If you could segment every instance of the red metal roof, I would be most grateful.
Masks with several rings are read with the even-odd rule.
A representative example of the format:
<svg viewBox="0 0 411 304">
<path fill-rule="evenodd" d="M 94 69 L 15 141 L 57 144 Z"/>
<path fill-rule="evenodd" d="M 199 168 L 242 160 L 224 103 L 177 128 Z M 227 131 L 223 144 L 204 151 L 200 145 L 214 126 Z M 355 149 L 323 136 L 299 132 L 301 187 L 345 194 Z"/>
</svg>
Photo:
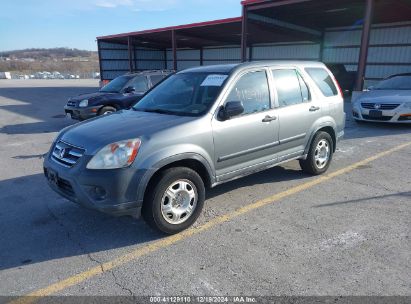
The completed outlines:
<svg viewBox="0 0 411 304">
<path fill-rule="evenodd" d="M 185 29 L 208 26 L 224 24 L 229 23 L 241 22 L 242 18 L 243 17 L 234 17 L 232 18 L 228 18 L 209 21 L 203 22 L 194 23 L 182 25 L 165 27 L 161 28 L 153 29 L 138 31 L 130 32 L 119 34 L 112 35 L 102 36 L 97 37 L 97 39 L 102 39 L 117 38 L 131 36 L 146 34 L 155 33 L 174 30 Z"/>
<path fill-rule="evenodd" d="M 243 0 L 242 2 L 241 0 L 241 5 L 248 5 L 258 3 L 267 2 L 267 0 Z"/>
</svg>

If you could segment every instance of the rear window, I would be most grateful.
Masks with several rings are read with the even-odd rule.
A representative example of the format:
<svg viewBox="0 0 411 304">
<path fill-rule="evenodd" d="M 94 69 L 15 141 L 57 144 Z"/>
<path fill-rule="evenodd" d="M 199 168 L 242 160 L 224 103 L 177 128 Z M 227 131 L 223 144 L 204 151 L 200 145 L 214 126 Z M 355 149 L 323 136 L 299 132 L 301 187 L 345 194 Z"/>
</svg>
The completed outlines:
<svg viewBox="0 0 411 304">
<path fill-rule="evenodd" d="M 305 68 L 306 71 L 311 77 L 320 89 L 324 96 L 329 97 L 338 95 L 338 91 L 331 77 L 327 71 L 325 69 L 321 68 Z"/>
<path fill-rule="evenodd" d="M 288 106 L 296 104 L 303 103 L 303 99 L 302 94 L 300 81 L 296 72 L 294 69 L 281 69 L 277 70 L 273 70 L 272 72 L 274 79 L 275 86 L 277 91 L 279 106 L 282 107 Z M 306 94 L 306 92 L 303 93 Z"/>
<path fill-rule="evenodd" d="M 165 75 L 151 75 L 150 78 L 153 86 L 154 86 L 162 80 L 164 79 Z"/>
</svg>

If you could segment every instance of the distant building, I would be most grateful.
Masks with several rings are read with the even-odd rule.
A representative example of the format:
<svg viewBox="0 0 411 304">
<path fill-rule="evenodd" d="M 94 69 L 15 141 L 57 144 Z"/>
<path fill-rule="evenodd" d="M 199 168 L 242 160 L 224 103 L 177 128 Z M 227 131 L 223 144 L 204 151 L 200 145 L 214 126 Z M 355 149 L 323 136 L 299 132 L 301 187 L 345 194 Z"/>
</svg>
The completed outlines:
<svg viewBox="0 0 411 304">
<path fill-rule="evenodd" d="M 0 79 L 11 79 L 11 73 L 9 72 L 0 72 Z"/>
</svg>

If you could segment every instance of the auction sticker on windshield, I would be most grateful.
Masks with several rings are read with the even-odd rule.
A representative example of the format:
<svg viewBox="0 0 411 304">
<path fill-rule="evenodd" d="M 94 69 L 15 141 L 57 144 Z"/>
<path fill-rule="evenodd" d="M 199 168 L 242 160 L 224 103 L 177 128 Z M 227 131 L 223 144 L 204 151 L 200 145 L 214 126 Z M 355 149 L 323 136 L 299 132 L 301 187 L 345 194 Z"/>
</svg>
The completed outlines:
<svg viewBox="0 0 411 304">
<path fill-rule="evenodd" d="M 224 81 L 228 76 L 229 75 L 221 75 L 215 74 L 213 75 L 208 75 L 201 84 L 201 86 L 221 86 Z"/>
</svg>

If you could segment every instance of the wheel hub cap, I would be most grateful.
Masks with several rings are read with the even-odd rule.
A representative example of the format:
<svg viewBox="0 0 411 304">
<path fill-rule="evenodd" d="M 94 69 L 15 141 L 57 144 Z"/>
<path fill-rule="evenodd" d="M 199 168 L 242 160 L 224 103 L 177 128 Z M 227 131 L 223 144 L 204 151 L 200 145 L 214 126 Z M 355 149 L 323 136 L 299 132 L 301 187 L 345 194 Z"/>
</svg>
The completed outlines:
<svg viewBox="0 0 411 304">
<path fill-rule="evenodd" d="M 316 147 L 314 155 L 315 161 L 316 166 L 320 169 L 324 168 L 327 164 L 329 160 L 330 156 L 330 146 L 328 141 L 324 139 L 323 139 L 318 142 L 318 143 Z"/>
<path fill-rule="evenodd" d="M 187 180 L 177 180 L 170 185 L 166 190 L 162 198 L 161 205 L 161 212 L 163 217 L 168 223 L 173 224 L 180 224 L 186 221 L 190 217 L 196 206 L 198 197 L 197 190 L 195 186 L 191 181 Z"/>
</svg>

